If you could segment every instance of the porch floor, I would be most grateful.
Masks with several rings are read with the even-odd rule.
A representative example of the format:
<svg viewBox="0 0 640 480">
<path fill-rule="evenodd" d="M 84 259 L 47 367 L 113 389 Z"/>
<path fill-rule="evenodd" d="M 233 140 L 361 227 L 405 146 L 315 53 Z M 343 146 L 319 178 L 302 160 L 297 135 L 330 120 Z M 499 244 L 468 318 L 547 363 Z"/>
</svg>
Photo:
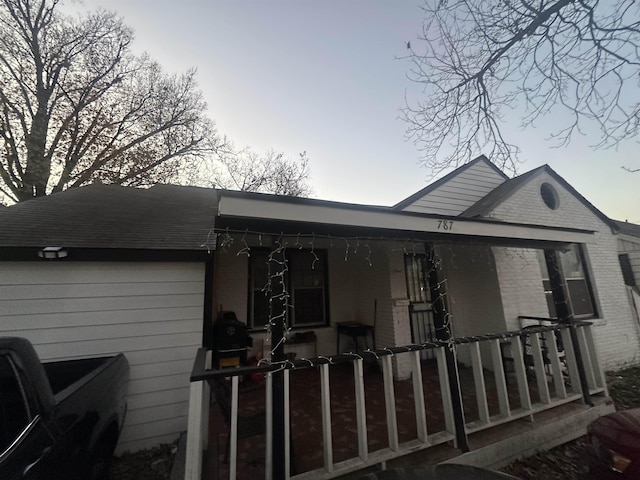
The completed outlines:
<svg viewBox="0 0 640 480">
<path fill-rule="evenodd" d="M 290 372 L 290 410 L 293 453 L 292 475 L 320 468 L 323 464 L 323 446 L 319 372 L 316 368 Z M 334 463 L 358 456 L 358 441 L 353 373 L 351 365 L 330 366 L 330 379 L 333 459 Z M 365 365 L 365 389 L 368 445 L 370 453 L 388 447 L 388 437 L 385 406 L 383 375 L 376 365 Z M 209 446 L 205 461 L 205 480 L 228 478 L 229 464 L 224 460 L 228 439 L 228 429 L 216 404 L 212 402 L 209 420 Z M 237 478 L 256 480 L 264 477 L 265 434 L 238 440 Z M 417 434 L 412 381 L 408 380 L 394 380 L 399 443 L 417 439 Z M 435 363 L 424 363 L 422 369 L 428 431 L 433 434 L 444 430 L 444 418 L 438 373 Z M 244 414 L 256 413 L 264 409 L 264 383 L 245 380 L 241 385 L 239 410 Z M 460 374 L 463 404 L 467 423 L 478 420 L 478 410 L 471 368 L 460 367 Z M 472 449 L 498 441 L 492 435 L 504 439 L 523 427 L 510 424 L 475 434 L 469 439 Z M 460 451 L 446 444 L 418 452 L 424 457 L 421 463 L 435 463 L 460 455 Z M 493 372 L 485 371 L 485 381 L 490 415 L 498 415 L 499 409 Z M 508 382 L 509 403 L 513 410 L 521 407 L 515 380 Z M 538 400 L 534 379 L 529 386 L 533 403 Z M 361 473 L 349 477 L 357 478 Z"/>
</svg>

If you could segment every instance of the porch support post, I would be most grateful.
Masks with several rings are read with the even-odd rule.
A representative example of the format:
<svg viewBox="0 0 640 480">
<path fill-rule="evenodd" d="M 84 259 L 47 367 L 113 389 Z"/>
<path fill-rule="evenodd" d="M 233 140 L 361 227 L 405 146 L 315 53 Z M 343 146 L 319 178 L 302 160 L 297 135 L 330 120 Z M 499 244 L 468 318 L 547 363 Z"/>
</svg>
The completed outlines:
<svg viewBox="0 0 640 480">
<path fill-rule="evenodd" d="M 567 300 L 566 293 L 564 286 L 565 281 L 558 256 L 557 251 L 552 249 L 545 249 L 544 254 L 548 272 L 553 299 L 559 323 L 569 325 L 569 331 L 577 367 L 580 386 L 585 404 L 593 406 L 590 394 L 581 350 L 571 307 Z"/>
<path fill-rule="evenodd" d="M 275 247 L 269 258 L 269 270 L 271 286 L 270 309 L 270 324 L 272 352 L 271 357 L 271 362 L 281 362 L 285 361 L 284 346 L 287 299 L 287 292 L 284 275 L 286 271 L 285 249 L 281 238 L 274 241 Z M 272 480 L 286 480 L 285 428 L 285 391 L 284 370 L 277 370 L 272 373 L 272 420 L 272 476 Z"/>
<path fill-rule="evenodd" d="M 213 316 L 214 308 L 213 310 L 214 269 L 213 252 L 208 256 L 205 268 L 205 286 L 204 297 L 203 320 L 203 334 L 202 345 L 209 349 L 213 349 Z"/>
<path fill-rule="evenodd" d="M 450 395 L 453 411 L 457 447 L 463 452 L 469 451 L 461 393 L 459 374 L 456 360 L 455 345 L 452 339 L 449 324 L 449 316 L 444 295 L 444 290 L 439 281 L 436 263 L 434 259 L 435 252 L 432 245 L 426 243 L 424 252 L 428 252 L 426 273 L 428 286 L 431 292 L 433 317 L 437 340 L 450 343 L 444 349 L 448 374 Z"/>
</svg>

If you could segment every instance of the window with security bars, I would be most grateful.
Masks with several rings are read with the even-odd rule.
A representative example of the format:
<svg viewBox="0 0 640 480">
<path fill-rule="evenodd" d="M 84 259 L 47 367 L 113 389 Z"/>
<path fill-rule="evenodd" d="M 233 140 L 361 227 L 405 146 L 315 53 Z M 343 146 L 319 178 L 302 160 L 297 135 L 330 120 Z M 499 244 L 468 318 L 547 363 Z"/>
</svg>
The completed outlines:
<svg viewBox="0 0 640 480">
<path fill-rule="evenodd" d="M 437 337 L 434 323 L 433 312 L 431 302 L 431 293 L 429 287 L 428 276 L 432 265 L 425 254 L 405 255 L 405 269 L 407 289 L 409 304 L 410 325 L 412 337 L 412 342 L 418 344 L 435 341 Z M 423 350 L 420 357 L 425 360 L 433 357 L 433 350 Z"/>
<path fill-rule="evenodd" d="M 409 298 L 410 301 L 416 303 L 431 303 L 431 298 L 430 291 L 428 287 L 427 276 L 427 263 L 425 255 L 407 255 L 405 258 L 405 266 L 407 281 L 407 286 Z"/>
</svg>

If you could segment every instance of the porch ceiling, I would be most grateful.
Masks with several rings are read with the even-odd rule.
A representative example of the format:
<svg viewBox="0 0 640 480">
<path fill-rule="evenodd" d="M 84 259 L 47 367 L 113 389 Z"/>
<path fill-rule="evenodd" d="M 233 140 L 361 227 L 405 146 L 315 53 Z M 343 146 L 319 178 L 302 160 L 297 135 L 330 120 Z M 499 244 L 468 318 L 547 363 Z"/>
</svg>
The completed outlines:
<svg viewBox="0 0 640 480">
<path fill-rule="evenodd" d="M 510 223 L 485 219 L 475 219 L 408 212 L 399 212 L 388 207 L 367 206 L 300 198 L 280 197 L 270 195 L 223 191 L 219 193 L 217 228 L 245 229 L 276 233 L 314 233 L 320 235 L 339 235 L 405 238 L 428 241 L 469 242 L 489 244 L 527 246 L 592 242 L 594 232 L 590 230 Z"/>
</svg>

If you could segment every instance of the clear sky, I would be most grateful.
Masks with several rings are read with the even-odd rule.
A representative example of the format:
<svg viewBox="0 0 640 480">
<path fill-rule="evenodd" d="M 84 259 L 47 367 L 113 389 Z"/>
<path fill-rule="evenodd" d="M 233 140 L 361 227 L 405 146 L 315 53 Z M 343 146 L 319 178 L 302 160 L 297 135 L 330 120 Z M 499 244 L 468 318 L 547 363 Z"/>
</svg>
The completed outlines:
<svg viewBox="0 0 640 480">
<path fill-rule="evenodd" d="M 423 26 L 419 0 L 87 0 L 81 8 L 93 10 L 99 7 L 118 12 L 136 32 L 135 51 L 146 51 L 169 71 L 179 73 L 190 67 L 197 67 L 199 83 L 220 133 L 228 136 L 237 146 L 248 146 L 259 152 L 272 148 L 293 158 L 305 150 L 309 158 L 315 198 L 366 204 L 393 205 L 431 182 L 430 172 L 420 165 L 418 148 L 405 139 L 405 123 L 398 118 L 406 97 L 415 99 L 420 89 L 406 78 L 408 63 L 397 58 L 405 55 L 407 40 L 419 52 L 417 37 Z M 515 141 L 522 149 L 520 174 L 547 163 L 601 211 L 613 218 L 640 223 L 640 174 L 623 171 L 622 166 L 640 168 L 637 141 L 631 141 L 617 150 L 592 151 L 588 138 L 576 138 L 568 148 L 552 148 L 544 140 L 551 131 L 531 128 L 525 131 L 515 130 Z"/>
</svg>

